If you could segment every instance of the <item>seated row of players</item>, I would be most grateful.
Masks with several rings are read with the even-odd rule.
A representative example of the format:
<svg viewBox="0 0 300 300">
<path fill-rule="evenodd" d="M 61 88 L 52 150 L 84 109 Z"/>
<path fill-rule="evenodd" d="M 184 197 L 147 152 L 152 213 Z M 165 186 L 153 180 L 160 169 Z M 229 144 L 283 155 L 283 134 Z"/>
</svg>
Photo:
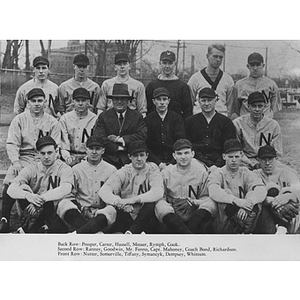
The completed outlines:
<svg viewBox="0 0 300 300">
<path fill-rule="evenodd" d="M 276 162 L 276 150 L 271 146 L 264 146 L 259 149 L 258 156 L 262 169 L 252 171 L 240 165 L 243 154 L 240 142 L 236 138 L 225 141 L 223 155 L 225 166 L 212 168 L 209 173 L 202 164 L 194 158 L 194 152 L 190 140 L 180 139 L 174 143 L 173 156 L 176 163 L 168 166 L 161 172 L 156 164 L 147 161 L 148 151 L 146 144 L 142 141 L 130 142 L 129 151 L 130 163 L 118 170 L 101 158 L 105 150 L 103 141 L 97 136 L 89 137 L 86 144 L 88 158 L 72 168 L 60 160 L 57 144 L 49 135 L 38 139 L 36 146 L 41 161 L 33 163 L 22 169 L 17 177 L 13 179 L 7 191 L 12 205 L 17 198 L 23 209 L 33 216 L 34 223 L 31 218 L 22 223 L 22 232 L 38 232 L 45 223 L 49 233 L 96 233 L 100 231 L 104 233 L 156 233 L 203 234 L 207 233 L 228 234 L 242 233 L 271 234 L 278 232 L 279 228 L 295 234 L 299 227 L 299 205 L 300 187 L 299 178 L 293 170 Z"/>
</svg>

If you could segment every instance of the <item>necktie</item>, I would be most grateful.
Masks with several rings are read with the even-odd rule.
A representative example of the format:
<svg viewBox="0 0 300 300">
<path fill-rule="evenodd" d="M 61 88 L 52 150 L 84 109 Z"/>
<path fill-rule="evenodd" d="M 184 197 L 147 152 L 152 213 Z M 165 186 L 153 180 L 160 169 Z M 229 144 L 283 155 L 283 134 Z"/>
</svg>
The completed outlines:
<svg viewBox="0 0 300 300">
<path fill-rule="evenodd" d="M 119 119 L 121 126 L 123 123 L 124 118 L 122 113 L 120 113 L 119 115 Z"/>
</svg>

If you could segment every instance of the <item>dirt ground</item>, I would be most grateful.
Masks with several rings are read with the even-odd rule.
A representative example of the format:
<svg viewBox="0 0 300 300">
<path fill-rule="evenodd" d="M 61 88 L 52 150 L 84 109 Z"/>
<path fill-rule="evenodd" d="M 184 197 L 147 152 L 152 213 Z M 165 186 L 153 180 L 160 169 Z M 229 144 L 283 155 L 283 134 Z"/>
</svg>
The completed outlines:
<svg viewBox="0 0 300 300">
<path fill-rule="evenodd" d="M 275 118 L 279 123 L 281 127 L 282 131 L 284 154 L 281 161 L 286 164 L 293 168 L 300 174 L 300 139 L 299 135 L 300 129 L 300 110 L 295 108 L 286 108 L 276 114 Z M 7 170 L 9 166 L 9 162 L 5 148 L 5 144 L 7 137 L 8 128 L 11 121 L 13 117 L 13 106 L 14 94 L 9 94 L 7 95 L 1 95 L 0 98 L 0 170 Z M 0 215 L 1 213 L 1 201 L 2 195 L 3 181 L 4 180 L 0 179 Z M 12 213 L 16 215 L 16 210 L 14 209 Z M 13 227 L 18 226 L 15 222 Z"/>
</svg>

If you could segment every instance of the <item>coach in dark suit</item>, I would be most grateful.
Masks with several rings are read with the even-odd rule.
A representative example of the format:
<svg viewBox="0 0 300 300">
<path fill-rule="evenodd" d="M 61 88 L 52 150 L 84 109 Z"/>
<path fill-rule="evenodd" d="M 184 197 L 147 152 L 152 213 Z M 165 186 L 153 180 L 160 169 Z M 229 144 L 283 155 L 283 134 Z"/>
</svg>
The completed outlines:
<svg viewBox="0 0 300 300">
<path fill-rule="evenodd" d="M 128 103 L 134 98 L 128 93 L 128 84 L 116 83 L 113 87 L 112 95 L 108 95 L 107 98 L 111 98 L 113 103 L 113 108 L 112 108 L 101 113 L 97 120 L 93 130 L 93 134 L 101 137 L 105 143 L 105 152 L 103 156 L 104 160 L 114 165 L 115 167 L 120 168 L 125 164 L 130 163 L 127 148 L 129 143 L 138 140 L 146 141 L 147 131 L 145 122 L 141 114 L 137 110 L 132 110 L 128 107 Z"/>
</svg>

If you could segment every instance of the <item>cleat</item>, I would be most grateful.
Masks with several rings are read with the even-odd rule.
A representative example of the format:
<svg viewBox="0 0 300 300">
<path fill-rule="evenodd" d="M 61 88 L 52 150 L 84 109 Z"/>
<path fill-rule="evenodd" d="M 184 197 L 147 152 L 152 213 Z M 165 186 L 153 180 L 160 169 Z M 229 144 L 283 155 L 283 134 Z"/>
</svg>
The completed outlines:
<svg viewBox="0 0 300 300">
<path fill-rule="evenodd" d="M 277 227 L 277 230 L 275 234 L 282 235 L 287 234 L 287 229 L 285 227 L 281 226 L 277 226 L 279 225 L 275 226 Z"/>
<path fill-rule="evenodd" d="M 132 234 L 132 232 L 128 230 L 123 234 Z"/>
<path fill-rule="evenodd" d="M 6 219 L 7 218 L 2 217 L 0 223 L 0 233 L 8 233 L 10 232 L 10 228 L 9 224 Z"/>
</svg>

